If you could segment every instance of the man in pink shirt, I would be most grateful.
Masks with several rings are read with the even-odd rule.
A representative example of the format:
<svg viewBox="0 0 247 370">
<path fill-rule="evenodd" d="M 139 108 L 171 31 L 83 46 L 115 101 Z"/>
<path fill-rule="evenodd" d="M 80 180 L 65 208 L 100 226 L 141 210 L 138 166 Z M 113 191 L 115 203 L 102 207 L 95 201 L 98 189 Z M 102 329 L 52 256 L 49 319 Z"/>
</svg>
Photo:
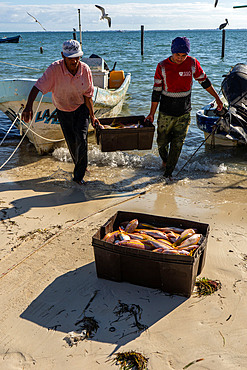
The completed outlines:
<svg viewBox="0 0 247 370">
<path fill-rule="evenodd" d="M 73 181 L 81 185 L 85 183 L 83 179 L 87 166 L 87 139 L 89 120 L 89 115 L 94 128 L 99 122 L 94 113 L 92 97 L 94 90 L 91 71 L 88 65 L 79 61 L 83 53 L 79 42 L 75 40 L 68 40 L 63 43 L 62 59 L 51 64 L 37 81 L 30 92 L 26 106 L 22 114 L 22 118 L 25 122 L 29 122 L 33 116 L 33 103 L 40 90 L 44 94 L 52 91 L 52 99 L 53 103 L 57 109 L 57 113 L 60 124 L 72 158 L 75 165 Z"/>
</svg>

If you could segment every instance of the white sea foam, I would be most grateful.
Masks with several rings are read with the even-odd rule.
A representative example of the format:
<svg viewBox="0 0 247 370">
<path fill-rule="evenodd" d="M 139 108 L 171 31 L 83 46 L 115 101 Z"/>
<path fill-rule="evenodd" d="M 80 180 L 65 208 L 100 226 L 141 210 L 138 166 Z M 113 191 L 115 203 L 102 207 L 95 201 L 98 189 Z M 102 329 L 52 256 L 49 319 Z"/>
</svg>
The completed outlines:
<svg viewBox="0 0 247 370">
<path fill-rule="evenodd" d="M 117 167 L 142 168 L 147 169 L 156 169 L 160 167 L 160 158 L 151 153 L 152 154 L 146 154 L 142 156 L 137 154 L 132 154 L 124 152 L 119 151 L 115 152 L 102 152 L 98 147 L 92 147 L 92 149 L 88 151 L 88 159 L 89 165 L 103 167 L 101 166 L 106 166 L 114 168 Z M 56 148 L 52 154 L 55 159 L 62 162 L 73 162 L 69 152 L 68 148 Z"/>
<path fill-rule="evenodd" d="M 161 160 L 159 156 L 152 153 L 144 154 L 145 155 L 136 154 L 125 152 L 118 151 L 114 152 L 102 152 L 97 146 L 92 146 L 88 153 L 88 164 L 91 166 L 117 168 L 128 168 L 135 169 L 135 168 L 147 170 L 154 171 L 160 170 L 161 166 Z M 183 168 L 183 172 L 196 173 L 223 173 L 227 171 L 227 166 L 223 163 L 217 164 L 204 158 L 200 158 L 200 160 L 195 160 L 187 163 L 185 167 Z M 62 162 L 73 162 L 69 152 L 68 148 L 59 148 L 54 150 L 52 154 L 55 159 Z M 180 171 L 186 162 L 181 158 L 180 159 L 177 166 L 175 171 Z M 107 174 L 110 176 L 110 173 Z"/>
<path fill-rule="evenodd" d="M 202 173 L 200 172 L 207 173 L 213 173 L 217 174 L 226 172 L 227 170 L 227 166 L 223 163 L 219 164 L 215 164 L 211 162 L 199 161 L 196 160 L 192 162 L 187 164 L 182 171 L 187 172 L 193 173 L 197 172 Z M 177 171 L 179 171 L 184 165 L 180 161 L 177 166 Z"/>
<path fill-rule="evenodd" d="M 53 151 L 52 156 L 56 159 L 61 162 L 72 162 L 72 158 L 70 154 L 68 149 L 66 148 L 60 147 L 62 148 L 58 148 Z"/>
</svg>

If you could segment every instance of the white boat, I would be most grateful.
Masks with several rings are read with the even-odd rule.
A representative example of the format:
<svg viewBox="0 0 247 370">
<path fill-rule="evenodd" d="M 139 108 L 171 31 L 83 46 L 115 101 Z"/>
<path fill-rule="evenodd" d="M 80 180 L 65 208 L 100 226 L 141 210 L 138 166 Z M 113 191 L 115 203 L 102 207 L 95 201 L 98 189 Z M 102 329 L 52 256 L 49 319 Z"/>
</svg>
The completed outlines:
<svg viewBox="0 0 247 370">
<path fill-rule="evenodd" d="M 30 124 L 26 124 L 19 119 L 26 102 L 30 91 L 36 81 L 35 79 L 6 79 L 0 81 L 0 110 L 2 110 L 22 133 L 26 134 L 30 142 L 33 143 L 38 153 L 41 154 L 51 151 L 57 147 L 64 145 L 65 140 L 57 117 L 56 109 L 52 102 L 51 93 L 43 95 L 39 93 L 33 105 L 34 118 Z M 91 69 L 95 88 L 93 98 L 95 114 L 97 118 L 114 117 L 121 112 L 123 103 L 131 80 L 131 74 L 127 72 L 126 77 L 123 71 L 110 71 L 105 68 L 105 64 L 103 58 L 82 58 L 82 61 L 88 64 Z"/>
</svg>

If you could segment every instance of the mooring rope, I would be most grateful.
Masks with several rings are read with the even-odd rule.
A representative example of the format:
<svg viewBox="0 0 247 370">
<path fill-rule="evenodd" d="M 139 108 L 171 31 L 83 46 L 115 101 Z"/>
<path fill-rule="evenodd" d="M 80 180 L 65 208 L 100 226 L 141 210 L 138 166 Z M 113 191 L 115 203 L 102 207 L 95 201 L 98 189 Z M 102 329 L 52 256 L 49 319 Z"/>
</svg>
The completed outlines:
<svg viewBox="0 0 247 370">
<path fill-rule="evenodd" d="M 0 145 L 1 146 L 4 141 L 9 133 L 13 127 L 15 123 L 18 118 L 18 114 L 19 114 L 22 108 L 21 108 L 16 116 L 16 117 L 12 124 L 5 135 L 3 139 L 1 140 Z"/>
<path fill-rule="evenodd" d="M 42 101 L 44 95 L 42 94 L 34 116 L 33 116 L 32 120 L 25 133 L 16 147 L 12 153 L 6 161 L 0 166 L 0 170 L 6 165 L 13 156 L 20 146 L 27 134 L 33 123 L 34 119 L 34 118 L 36 115 Z"/>
<path fill-rule="evenodd" d="M 20 120 L 20 123 L 29 129 L 33 134 L 42 139 L 50 142 L 60 142 L 65 140 L 64 138 L 62 139 L 49 139 L 44 137 L 40 135 L 36 132 L 29 128 L 29 127 L 24 121 Z"/>
<path fill-rule="evenodd" d="M 0 63 L 8 64 L 9 65 L 18 67 L 23 68 L 31 69 L 39 71 L 40 71 L 42 70 L 30 67 L 17 65 L 10 63 L 2 61 L 0 61 Z"/>
<path fill-rule="evenodd" d="M 177 177 L 178 175 L 186 166 L 189 162 L 194 156 L 204 143 L 208 140 L 211 135 L 213 135 L 213 138 L 215 133 L 215 132 L 218 126 L 219 126 L 219 122 L 218 124 L 215 124 L 211 132 L 207 137 L 205 140 L 203 140 L 199 146 L 189 158 L 179 171 L 176 174 Z"/>
<path fill-rule="evenodd" d="M 134 195 L 130 198 L 121 201 L 94 212 L 76 221 L 72 224 L 68 226 L 64 229 L 59 231 L 47 240 L 41 245 L 39 247 L 32 251 L 26 256 L 21 260 L 9 268 L 4 272 L 0 275 L 0 280 L 10 272 L 12 271 L 30 257 L 37 252 L 43 248 L 49 243 L 60 235 L 64 232 L 70 229 L 77 224 L 84 221 L 89 218 L 101 213 L 111 208 L 119 205 L 133 199 L 146 193 L 146 191 L 144 191 Z"/>
</svg>

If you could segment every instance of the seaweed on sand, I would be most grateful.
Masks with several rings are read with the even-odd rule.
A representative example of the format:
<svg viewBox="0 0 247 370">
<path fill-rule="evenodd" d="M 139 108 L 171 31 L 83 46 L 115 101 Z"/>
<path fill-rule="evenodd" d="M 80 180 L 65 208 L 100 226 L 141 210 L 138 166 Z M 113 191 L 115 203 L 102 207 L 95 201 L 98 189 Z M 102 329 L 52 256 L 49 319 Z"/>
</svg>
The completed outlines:
<svg viewBox="0 0 247 370">
<path fill-rule="evenodd" d="M 139 320 L 141 319 L 142 309 L 139 305 L 133 304 L 129 305 L 125 303 L 123 303 L 119 300 L 118 306 L 115 307 L 114 312 L 118 317 L 118 319 L 114 321 L 119 321 L 123 316 L 124 314 L 128 313 L 129 315 L 129 317 L 128 318 L 132 316 L 134 317 L 135 323 L 132 325 L 135 326 L 141 331 L 147 329 L 147 326 L 140 323 Z"/>
<path fill-rule="evenodd" d="M 204 277 L 199 279 L 198 279 L 195 284 L 197 288 L 197 294 L 199 297 L 213 294 L 215 292 L 220 289 L 221 289 L 221 282 L 217 280 L 212 280 Z"/>
<path fill-rule="evenodd" d="M 78 322 L 77 321 L 76 325 L 81 324 L 81 329 L 84 330 L 86 335 L 84 336 L 87 338 L 91 338 L 97 331 L 99 327 L 98 322 L 93 318 L 95 317 L 88 317 L 84 316 L 84 318 Z"/>
<path fill-rule="evenodd" d="M 116 357 L 112 360 L 116 365 L 120 365 L 120 369 L 127 370 L 132 370 L 130 369 L 137 370 L 142 370 L 147 369 L 148 358 L 145 357 L 140 353 L 134 351 L 131 351 L 127 352 L 119 352 L 115 354 Z"/>
</svg>

